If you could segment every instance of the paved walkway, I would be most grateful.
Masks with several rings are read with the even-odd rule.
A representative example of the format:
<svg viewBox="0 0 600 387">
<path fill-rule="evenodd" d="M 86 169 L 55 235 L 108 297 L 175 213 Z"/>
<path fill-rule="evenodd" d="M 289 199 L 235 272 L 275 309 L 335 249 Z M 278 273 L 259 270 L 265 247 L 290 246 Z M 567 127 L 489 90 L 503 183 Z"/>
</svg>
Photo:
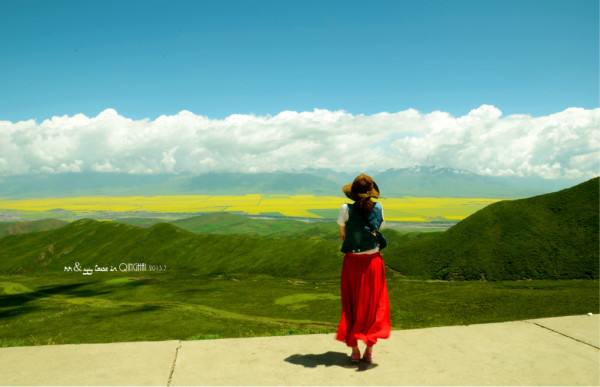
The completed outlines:
<svg viewBox="0 0 600 387">
<path fill-rule="evenodd" d="M 162 386 L 207 385 L 516 385 L 600 385 L 600 317 L 596 316 L 574 316 L 503 323 L 393 331 L 390 339 L 380 341 L 375 348 L 375 361 L 371 365 L 363 362 L 356 365 L 349 362 L 349 352 L 343 344 L 335 341 L 333 334 L 317 335 L 193 341 L 174 341 L 0 348 L 0 385 L 157 385 Z"/>
</svg>

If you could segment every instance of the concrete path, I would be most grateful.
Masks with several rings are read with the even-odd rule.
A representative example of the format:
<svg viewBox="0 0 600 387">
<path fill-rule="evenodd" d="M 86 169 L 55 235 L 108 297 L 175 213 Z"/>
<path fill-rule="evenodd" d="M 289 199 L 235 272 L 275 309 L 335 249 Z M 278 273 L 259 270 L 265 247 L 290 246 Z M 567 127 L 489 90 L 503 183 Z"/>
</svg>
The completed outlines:
<svg viewBox="0 0 600 387">
<path fill-rule="evenodd" d="M 161 386 L 208 385 L 505 385 L 600 385 L 600 317 L 596 316 L 574 316 L 514 322 L 395 331 L 388 340 L 381 340 L 375 347 L 375 361 L 371 365 L 361 361 L 357 366 L 349 362 L 349 351 L 342 343 L 335 341 L 334 334 L 261 338 L 97 344 L 0 348 L 0 385 L 157 385 Z"/>
</svg>

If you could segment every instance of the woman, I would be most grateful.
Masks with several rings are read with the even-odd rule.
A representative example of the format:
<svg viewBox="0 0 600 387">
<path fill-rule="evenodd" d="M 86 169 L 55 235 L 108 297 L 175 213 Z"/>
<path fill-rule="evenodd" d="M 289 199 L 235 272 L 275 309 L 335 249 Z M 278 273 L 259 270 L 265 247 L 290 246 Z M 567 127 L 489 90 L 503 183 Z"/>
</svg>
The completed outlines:
<svg viewBox="0 0 600 387">
<path fill-rule="evenodd" d="M 343 241 L 341 251 L 345 254 L 342 271 L 341 282 L 342 315 L 338 328 L 336 339 L 343 342 L 352 349 L 351 361 L 358 362 L 361 356 L 358 346 L 358 339 L 367 345 L 363 359 L 368 362 L 373 361 L 373 347 L 379 338 L 388 338 L 391 330 L 389 304 L 384 265 L 380 251 L 385 246 L 383 236 L 378 232 L 383 222 L 383 212 L 381 204 L 373 202 L 372 198 L 379 198 L 379 188 L 370 176 L 361 173 L 351 184 L 345 185 L 342 189 L 346 196 L 354 201 L 352 205 L 342 204 L 337 222 L 340 227 L 340 236 Z"/>
</svg>

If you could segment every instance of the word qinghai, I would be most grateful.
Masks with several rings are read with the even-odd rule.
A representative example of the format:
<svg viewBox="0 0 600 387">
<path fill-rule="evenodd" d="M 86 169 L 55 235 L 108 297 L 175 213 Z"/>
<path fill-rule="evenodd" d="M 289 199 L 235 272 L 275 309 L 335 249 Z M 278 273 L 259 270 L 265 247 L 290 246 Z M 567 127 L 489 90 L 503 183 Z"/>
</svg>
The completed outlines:
<svg viewBox="0 0 600 387">
<path fill-rule="evenodd" d="M 95 272 L 114 272 L 118 271 L 123 272 L 128 272 L 132 271 L 136 272 L 155 271 L 166 271 L 167 267 L 166 265 L 148 265 L 145 263 L 122 263 L 117 267 L 111 265 L 110 268 L 107 266 L 102 267 L 96 264 L 93 269 L 89 268 L 82 268 L 80 263 L 76 262 L 73 267 L 69 266 L 65 266 L 64 269 L 65 272 L 82 272 L 83 275 L 91 275 Z"/>
</svg>

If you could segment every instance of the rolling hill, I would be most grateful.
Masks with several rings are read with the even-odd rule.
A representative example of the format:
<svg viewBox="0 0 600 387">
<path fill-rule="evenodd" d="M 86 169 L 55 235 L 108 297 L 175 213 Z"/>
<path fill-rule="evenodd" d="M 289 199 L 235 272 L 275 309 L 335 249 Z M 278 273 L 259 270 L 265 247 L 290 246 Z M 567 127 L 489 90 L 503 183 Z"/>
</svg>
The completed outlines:
<svg viewBox="0 0 600 387">
<path fill-rule="evenodd" d="M 54 271 L 64 271 L 65 266 L 73 267 L 76 261 L 83 267 L 94 268 L 96 264 L 102 267 L 113 266 L 118 267 L 120 263 L 144 263 L 148 265 L 165 265 L 171 270 L 183 270 L 201 275 L 221 273 L 242 273 L 263 274 L 296 278 L 311 278 L 334 277 L 339 276 L 340 264 L 339 244 L 314 237 L 289 239 L 260 237 L 251 235 L 232 234 L 228 235 L 196 234 L 165 223 L 159 223 L 146 229 L 124 224 L 83 219 L 56 230 L 8 236 L 0 239 L 0 274 L 18 274 Z"/>
<path fill-rule="evenodd" d="M 302 222 L 290 219 L 253 219 L 248 217 L 222 212 L 217 212 L 210 214 L 202 215 L 170 222 L 172 225 L 197 233 L 234 234 L 249 234 L 269 237 L 280 236 L 292 236 L 299 232 L 303 232 L 315 228 L 319 228 L 320 223 L 327 223 L 326 228 L 331 228 L 335 233 L 334 222 L 314 222 L 312 223 Z"/>
<path fill-rule="evenodd" d="M 477 212 L 441 234 L 413 241 L 388 249 L 385 260 L 389 266 L 405 275 L 431 279 L 454 280 L 490 280 L 598 278 L 599 270 L 599 178 L 595 178 L 577 186 L 557 192 L 520 200 L 496 202 Z"/>
<path fill-rule="evenodd" d="M 270 238 L 320 238 L 335 243 L 339 243 L 339 229 L 335 221 L 322 221 L 306 222 L 289 219 L 255 219 L 251 217 L 222 212 L 208 214 L 167 222 L 179 228 L 199 234 L 237 234 L 252 235 Z M 418 232 L 402 232 L 391 229 L 385 229 L 384 232 L 390 244 L 395 245 L 411 240 L 439 233 L 430 231 L 426 233 Z M 131 220 L 132 224 L 140 226 L 140 220 Z M 153 223 L 149 221 L 148 226 L 158 223 L 156 219 Z"/>
<path fill-rule="evenodd" d="M 78 261 L 82 267 L 117 266 L 121 263 L 145 263 L 149 265 L 167 265 L 170 270 L 184 270 L 203 275 L 221 273 L 240 273 L 263 274 L 296 278 L 310 278 L 337 277 L 341 268 L 339 230 L 335 222 L 320 222 L 316 225 L 290 220 L 257 220 L 225 213 L 200 216 L 175 222 L 182 226 L 192 228 L 194 232 L 162 222 L 146 228 L 115 222 L 105 222 L 88 219 L 83 219 L 54 230 L 7 236 L 0 239 L 0 274 L 19 274 L 52 271 L 64 271 L 65 266 L 72 266 Z M 397 244 L 421 237 L 423 233 L 401 233 L 394 230 L 386 230 L 389 243 Z"/>
<path fill-rule="evenodd" d="M 0 222 L 0 236 L 19 234 L 39 231 L 43 231 L 50 230 L 62 227 L 68 223 L 64 221 L 50 218 L 51 219 L 44 219 L 33 221 Z"/>
</svg>

